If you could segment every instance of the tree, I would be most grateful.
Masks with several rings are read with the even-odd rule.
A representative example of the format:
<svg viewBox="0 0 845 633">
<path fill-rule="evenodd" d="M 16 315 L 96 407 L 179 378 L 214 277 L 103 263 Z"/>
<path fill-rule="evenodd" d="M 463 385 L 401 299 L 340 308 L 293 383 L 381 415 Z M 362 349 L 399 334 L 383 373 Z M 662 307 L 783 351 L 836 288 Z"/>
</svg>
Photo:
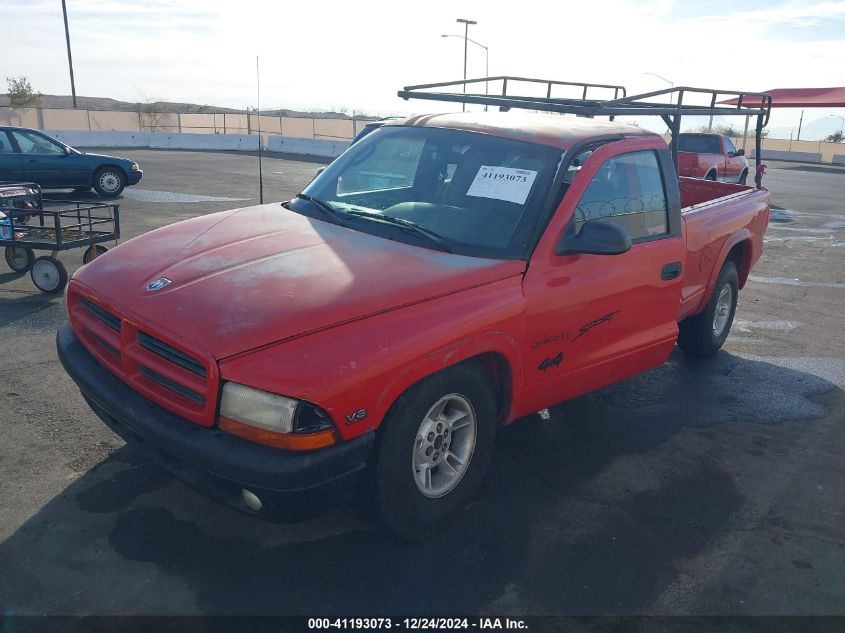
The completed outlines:
<svg viewBox="0 0 845 633">
<path fill-rule="evenodd" d="M 143 101 L 137 104 L 139 115 L 141 131 L 146 130 L 152 132 L 160 131 L 160 129 L 168 126 L 169 113 L 161 111 L 165 109 L 160 100 L 143 95 Z"/>
<path fill-rule="evenodd" d="M 825 140 L 828 142 L 837 143 L 841 143 L 845 140 L 845 136 L 841 130 L 827 136 Z"/>
<path fill-rule="evenodd" d="M 42 95 L 38 92 L 34 91 L 28 79 L 24 75 L 17 78 L 7 77 L 8 89 L 8 95 L 12 106 L 17 107 L 32 107 L 37 105 Z"/>
</svg>

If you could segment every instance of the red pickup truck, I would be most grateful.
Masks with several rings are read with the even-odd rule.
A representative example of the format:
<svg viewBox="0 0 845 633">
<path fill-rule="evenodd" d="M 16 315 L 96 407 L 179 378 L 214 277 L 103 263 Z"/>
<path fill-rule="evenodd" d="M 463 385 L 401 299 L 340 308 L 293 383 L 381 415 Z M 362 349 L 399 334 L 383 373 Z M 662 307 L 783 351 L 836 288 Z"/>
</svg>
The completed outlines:
<svg viewBox="0 0 845 633">
<path fill-rule="evenodd" d="M 466 112 L 389 121 L 349 148 L 291 201 L 216 213 L 173 224 L 125 242 L 74 273 L 67 292 L 68 321 L 56 335 L 60 359 L 94 411 L 115 431 L 189 483 L 247 512 L 267 513 L 289 493 L 311 489 L 352 490 L 363 484 L 382 522 L 395 534 L 416 539 L 443 527 L 477 490 L 491 460 L 497 427 L 665 363 L 676 344 L 697 357 L 715 353 L 728 337 L 740 290 L 761 253 L 769 215 L 769 193 L 763 189 L 677 177 L 671 154 L 661 136 L 627 125 L 544 114 Z"/>
<path fill-rule="evenodd" d="M 723 135 L 706 133 L 680 133 L 677 140 L 679 175 L 683 177 L 702 178 L 706 180 L 732 182 L 746 185 L 749 169 L 747 160 L 742 149 L 737 150 L 731 139 Z"/>
</svg>

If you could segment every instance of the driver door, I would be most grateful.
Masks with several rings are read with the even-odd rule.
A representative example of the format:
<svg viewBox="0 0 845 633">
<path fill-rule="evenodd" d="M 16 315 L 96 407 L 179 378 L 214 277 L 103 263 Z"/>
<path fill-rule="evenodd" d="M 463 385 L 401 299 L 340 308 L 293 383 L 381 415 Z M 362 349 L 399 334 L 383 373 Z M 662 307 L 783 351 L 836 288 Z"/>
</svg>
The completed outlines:
<svg viewBox="0 0 845 633">
<path fill-rule="evenodd" d="M 523 283 L 526 302 L 527 341 L 523 356 L 525 360 L 526 411 L 536 411 L 662 364 L 673 350 L 677 334 L 677 318 L 681 295 L 682 266 L 686 251 L 680 227 L 681 221 L 677 187 L 665 181 L 676 176 L 663 140 L 647 138 L 611 142 L 596 150 L 584 163 L 535 251 Z M 628 252 L 614 255 L 577 254 L 557 255 L 554 250 L 565 231 L 579 231 L 584 223 L 593 219 L 622 226 L 631 236 L 632 246 Z"/>
</svg>

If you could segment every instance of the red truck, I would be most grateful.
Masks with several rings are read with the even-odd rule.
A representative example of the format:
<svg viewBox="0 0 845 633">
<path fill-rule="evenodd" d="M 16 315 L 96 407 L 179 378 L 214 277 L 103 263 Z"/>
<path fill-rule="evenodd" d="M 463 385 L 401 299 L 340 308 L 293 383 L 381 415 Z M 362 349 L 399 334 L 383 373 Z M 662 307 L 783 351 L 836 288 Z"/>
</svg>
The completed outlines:
<svg viewBox="0 0 845 633">
<path fill-rule="evenodd" d="M 724 135 L 707 133 L 680 133 L 678 137 L 677 149 L 678 155 L 679 175 L 683 177 L 702 178 L 706 180 L 746 184 L 749 171 L 748 163 L 743 149 L 737 150 L 731 139 Z"/>
<path fill-rule="evenodd" d="M 349 148 L 292 200 L 207 215 L 157 229 L 114 248 L 75 273 L 66 292 L 69 318 L 56 335 L 60 360 L 94 411 L 117 433 L 190 484 L 242 510 L 265 515 L 295 492 L 364 490 L 387 529 L 402 537 L 419 538 L 445 526 L 478 489 L 491 458 L 497 427 L 665 363 L 676 344 L 696 357 L 715 354 L 729 334 L 739 294 L 760 254 L 769 217 L 769 193 L 764 189 L 678 177 L 670 150 L 661 136 L 623 124 L 544 114 L 469 112 L 391 120 Z"/>
</svg>

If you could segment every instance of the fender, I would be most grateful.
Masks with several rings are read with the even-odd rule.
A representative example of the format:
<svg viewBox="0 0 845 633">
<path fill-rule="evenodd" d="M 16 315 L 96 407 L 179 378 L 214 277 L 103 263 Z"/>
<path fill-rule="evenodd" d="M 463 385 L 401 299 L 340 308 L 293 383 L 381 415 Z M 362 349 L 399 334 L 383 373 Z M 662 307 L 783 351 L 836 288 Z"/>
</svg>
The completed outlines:
<svg viewBox="0 0 845 633">
<path fill-rule="evenodd" d="M 376 411 L 380 423 L 398 398 L 411 387 L 426 378 L 442 370 L 483 354 L 496 354 L 504 358 L 510 373 L 510 383 L 504 385 L 505 391 L 503 401 L 505 408 L 500 414 L 500 422 L 509 422 L 514 393 L 520 390 L 523 380 L 523 369 L 518 342 L 509 334 L 502 331 L 486 333 L 478 337 L 462 340 L 439 348 L 418 358 L 387 384 L 377 400 Z"/>
<path fill-rule="evenodd" d="M 744 227 L 731 235 L 723 244 L 718 256 L 714 261 L 716 264 L 711 271 L 706 290 L 702 295 L 702 299 L 694 314 L 698 314 L 710 298 L 715 286 L 716 281 L 730 251 L 738 244 L 745 241 L 751 242 L 752 235 L 749 229 Z M 744 287 L 745 277 L 740 269 L 739 271 L 740 283 L 739 288 Z"/>
</svg>

